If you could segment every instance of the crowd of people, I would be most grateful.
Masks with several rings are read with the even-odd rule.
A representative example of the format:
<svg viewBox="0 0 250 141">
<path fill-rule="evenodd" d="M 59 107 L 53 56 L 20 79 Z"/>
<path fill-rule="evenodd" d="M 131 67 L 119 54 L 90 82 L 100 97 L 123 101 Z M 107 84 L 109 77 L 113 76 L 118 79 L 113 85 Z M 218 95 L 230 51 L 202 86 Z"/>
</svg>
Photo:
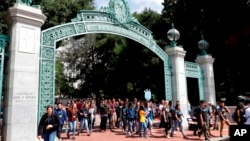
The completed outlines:
<svg viewBox="0 0 250 141">
<path fill-rule="evenodd" d="M 154 118 L 159 116 L 160 121 L 159 128 L 165 128 L 164 133 L 166 138 L 173 138 L 177 129 L 183 134 L 183 138 L 187 139 L 183 125 L 184 116 L 179 101 L 176 101 L 175 104 L 171 101 L 162 100 L 159 104 L 154 103 L 151 101 L 140 101 L 135 98 L 131 101 L 128 99 L 123 100 L 114 98 L 112 99 L 102 99 L 98 101 L 93 99 L 89 100 L 84 100 L 68 101 L 66 105 L 59 101 L 56 102 L 56 106 L 47 106 L 47 113 L 43 115 L 40 121 L 38 129 L 38 139 L 42 138 L 46 141 L 53 141 L 57 136 L 61 141 L 61 134 L 63 126 L 67 123 L 68 127 L 66 129 L 67 137 L 74 140 L 76 135 L 80 135 L 85 132 L 89 136 L 91 135 L 95 121 L 96 114 L 100 114 L 100 131 L 105 133 L 108 128 L 111 132 L 116 128 L 120 128 L 122 133 L 129 136 L 133 136 L 137 135 L 143 138 L 148 138 L 147 131 L 148 129 L 151 136 L 154 134 L 153 129 L 153 122 Z M 213 105 L 212 103 L 201 100 L 198 107 L 189 111 L 191 118 L 197 122 L 196 128 L 194 128 L 194 135 L 201 137 L 202 133 L 206 139 L 213 136 L 210 131 L 211 128 L 215 130 L 219 128 L 220 136 L 223 136 L 222 131 L 224 127 L 224 124 L 230 125 L 231 124 L 227 116 L 230 111 L 225 105 L 225 101 L 221 100 L 217 105 Z M 249 123 L 248 119 L 245 123 Z M 249 104 L 249 102 L 245 104 Z"/>
</svg>

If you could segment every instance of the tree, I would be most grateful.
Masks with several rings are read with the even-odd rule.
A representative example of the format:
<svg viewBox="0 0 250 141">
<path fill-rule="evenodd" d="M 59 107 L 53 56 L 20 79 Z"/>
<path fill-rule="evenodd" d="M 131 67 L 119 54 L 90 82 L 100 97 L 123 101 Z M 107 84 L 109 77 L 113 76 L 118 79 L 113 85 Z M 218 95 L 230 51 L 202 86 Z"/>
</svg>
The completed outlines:
<svg viewBox="0 0 250 141">
<path fill-rule="evenodd" d="M 65 23 L 70 22 L 70 20 L 76 16 L 79 11 L 84 9 L 87 10 L 91 10 L 95 8 L 94 5 L 94 0 L 36 0 L 30 5 L 40 5 L 43 13 L 47 18 L 43 26 L 42 25 L 42 30 L 61 24 Z M 5 1 L 6 0 L 1 0 L 0 3 L 0 33 L 2 32 L 7 33 L 7 26 L 5 22 L 5 15 L 8 8 L 12 5 L 14 1 L 9 0 Z"/>
<path fill-rule="evenodd" d="M 96 65 L 97 65 L 103 61 L 100 58 L 99 54 L 96 53 L 95 46 L 95 34 L 88 34 L 88 35 L 78 38 L 69 38 L 67 42 L 64 46 L 60 51 L 61 55 L 60 54 L 61 57 L 57 58 L 66 64 L 67 68 L 67 72 L 68 71 L 74 75 L 67 76 L 67 80 L 72 84 L 76 82 L 76 81 L 80 82 L 78 86 L 82 88 L 83 83 L 90 83 L 88 82 L 92 80 L 88 78 L 90 77 L 88 76 L 93 76 L 93 71 Z M 85 89 L 84 91 L 89 91 Z M 86 92 L 85 95 L 86 97 Z"/>
<path fill-rule="evenodd" d="M 64 66 L 62 62 L 58 61 L 56 61 L 56 75 L 55 84 L 56 88 L 55 89 L 55 93 L 56 95 L 60 95 L 61 98 L 63 93 L 64 96 L 70 95 L 69 91 L 70 87 L 69 86 L 66 77 L 65 79 L 64 70 Z"/>
<path fill-rule="evenodd" d="M 186 51 L 187 51 L 186 60 L 193 61 L 198 53 L 197 43 L 201 38 L 201 34 L 203 34 L 205 38 L 210 44 L 208 52 L 212 54 L 215 59 L 214 69 L 215 75 L 215 81 L 217 89 L 225 92 L 229 103 L 232 103 L 231 99 L 236 99 L 235 97 L 243 92 L 250 91 L 249 87 L 241 82 L 247 81 L 250 77 L 249 70 L 240 64 L 248 64 L 250 59 L 247 54 L 249 53 L 249 42 L 248 38 L 250 37 L 250 18 L 249 20 L 250 13 L 249 0 L 243 0 L 236 1 L 232 0 L 223 0 L 219 1 L 211 0 L 164 0 L 164 8 L 162 12 L 162 19 L 166 21 L 166 26 L 171 24 L 173 22 L 175 26 L 181 33 L 181 37 L 178 43 L 183 45 Z M 222 89 L 220 84 L 226 84 Z M 238 63 L 243 62 L 245 63 Z"/>
<path fill-rule="evenodd" d="M 90 10 L 94 9 L 94 0 L 38 0 L 36 3 L 40 4 L 42 8 L 43 14 L 45 14 L 47 18 L 42 28 L 42 29 L 46 29 L 60 24 L 66 23 L 71 21 L 71 19 L 75 18 L 77 14 L 80 10 Z"/>
</svg>

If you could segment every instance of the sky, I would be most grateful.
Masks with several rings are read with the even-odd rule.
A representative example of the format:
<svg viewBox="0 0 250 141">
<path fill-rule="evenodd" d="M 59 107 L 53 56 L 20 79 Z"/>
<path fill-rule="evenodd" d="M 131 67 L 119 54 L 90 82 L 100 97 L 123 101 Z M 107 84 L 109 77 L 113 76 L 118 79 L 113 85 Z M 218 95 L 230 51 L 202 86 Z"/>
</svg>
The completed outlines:
<svg viewBox="0 0 250 141">
<path fill-rule="evenodd" d="M 161 12 L 163 8 L 162 4 L 164 0 L 124 0 L 128 2 L 128 5 L 131 13 L 136 12 L 140 13 L 141 12 L 142 12 L 145 7 L 149 8 L 156 12 L 161 13 Z M 108 6 L 108 4 L 110 0 L 95 0 L 95 4 L 98 10 L 101 6 Z"/>
</svg>

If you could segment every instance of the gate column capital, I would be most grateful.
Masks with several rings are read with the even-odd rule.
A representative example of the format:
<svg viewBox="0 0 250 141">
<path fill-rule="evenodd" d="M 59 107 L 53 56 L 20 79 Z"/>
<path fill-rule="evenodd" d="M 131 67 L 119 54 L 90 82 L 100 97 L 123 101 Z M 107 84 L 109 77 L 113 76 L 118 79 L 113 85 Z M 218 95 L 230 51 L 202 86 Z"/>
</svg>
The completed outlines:
<svg viewBox="0 0 250 141">
<path fill-rule="evenodd" d="M 186 54 L 186 52 L 183 48 L 179 46 L 174 46 L 176 47 L 166 48 L 165 50 L 169 56 L 173 56 L 177 57 L 184 58 Z"/>
<path fill-rule="evenodd" d="M 32 25 L 40 27 L 43 25 L 45 20 L 46 20 L 46 16 L 41 13 L 43 12 L 39 9 L 25 5 L 21 4 L 14 4 L 13 7 L 10 7 L 7 12 L 7 19 L 6 17 L 7 23 L 10 25 L 14 23 L 12 22 L 26 23 L 24 24 Z"/>
</svg>

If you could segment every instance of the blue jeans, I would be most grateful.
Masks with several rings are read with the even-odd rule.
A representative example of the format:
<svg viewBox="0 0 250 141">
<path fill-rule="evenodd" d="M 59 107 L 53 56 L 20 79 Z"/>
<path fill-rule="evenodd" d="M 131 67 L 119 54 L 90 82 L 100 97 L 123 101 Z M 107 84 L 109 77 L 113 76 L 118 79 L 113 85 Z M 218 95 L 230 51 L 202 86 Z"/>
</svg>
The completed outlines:
<svg viewBox="0 0 250 141">
<path fill-rule="evenodd" d="M 88 134 L 89 132 L 88 122 L 87 118 L 84 118 L 80 121 L 79 134 L 83 128 L 84 126 L 87 132 Z"/>
<path fill-rule="evenodd" d="M 45 132 L 43 133 L 43 137 L 44 141 L 55 141 L 56 133 L 56 131 L 52 131 L 54 132 Z"/>
<path fill-rule="evenodd" d="M 73 137 L 75 137 L 76 129 L 76 121 L 70 121 L 68 122 L 69 128 L 68 133 L 71 132 L 73 132 Z"/>
<path fill-rule="evenodd" d="M 133 133 L 134 124 L 134 120 L 133 119 L 129 119 L 128 122 L 128 131 L 131 133 Z"/>
<path fill-rule="evenodd" d="M 146 131 L 147 127 L 146 126 L 146 122 L 139 122 L 139 129 L 138 132 L 140 137 L 141 135 L 141 129 L 143 128 L 144 133 L 144 137 L 146 137 Z"/>
<path fill-rule="evenodd" d="M 94 121 L 94 117 L 95 119 L 94 115 L 91 115 L 90 117 L 89 128 L 90 132 L 92 132 Z"/>
<path fill-rule="evenodd" d="M 150 133 L 152 133 L 153 121 L 151 118 L 147 118 L 146 121 L 146 126 L 149 125 Z"/>
<path fill-rule="evenodd" d="M 184 137 L 185 135 L 183 125 L 182 126 L 182 121 L 174 120 L 173 122 L 174 124 L 171 131 L 172 135 L 177 128 L 178 127 L 179 127 L 181 132 Z"/>
</svg>

